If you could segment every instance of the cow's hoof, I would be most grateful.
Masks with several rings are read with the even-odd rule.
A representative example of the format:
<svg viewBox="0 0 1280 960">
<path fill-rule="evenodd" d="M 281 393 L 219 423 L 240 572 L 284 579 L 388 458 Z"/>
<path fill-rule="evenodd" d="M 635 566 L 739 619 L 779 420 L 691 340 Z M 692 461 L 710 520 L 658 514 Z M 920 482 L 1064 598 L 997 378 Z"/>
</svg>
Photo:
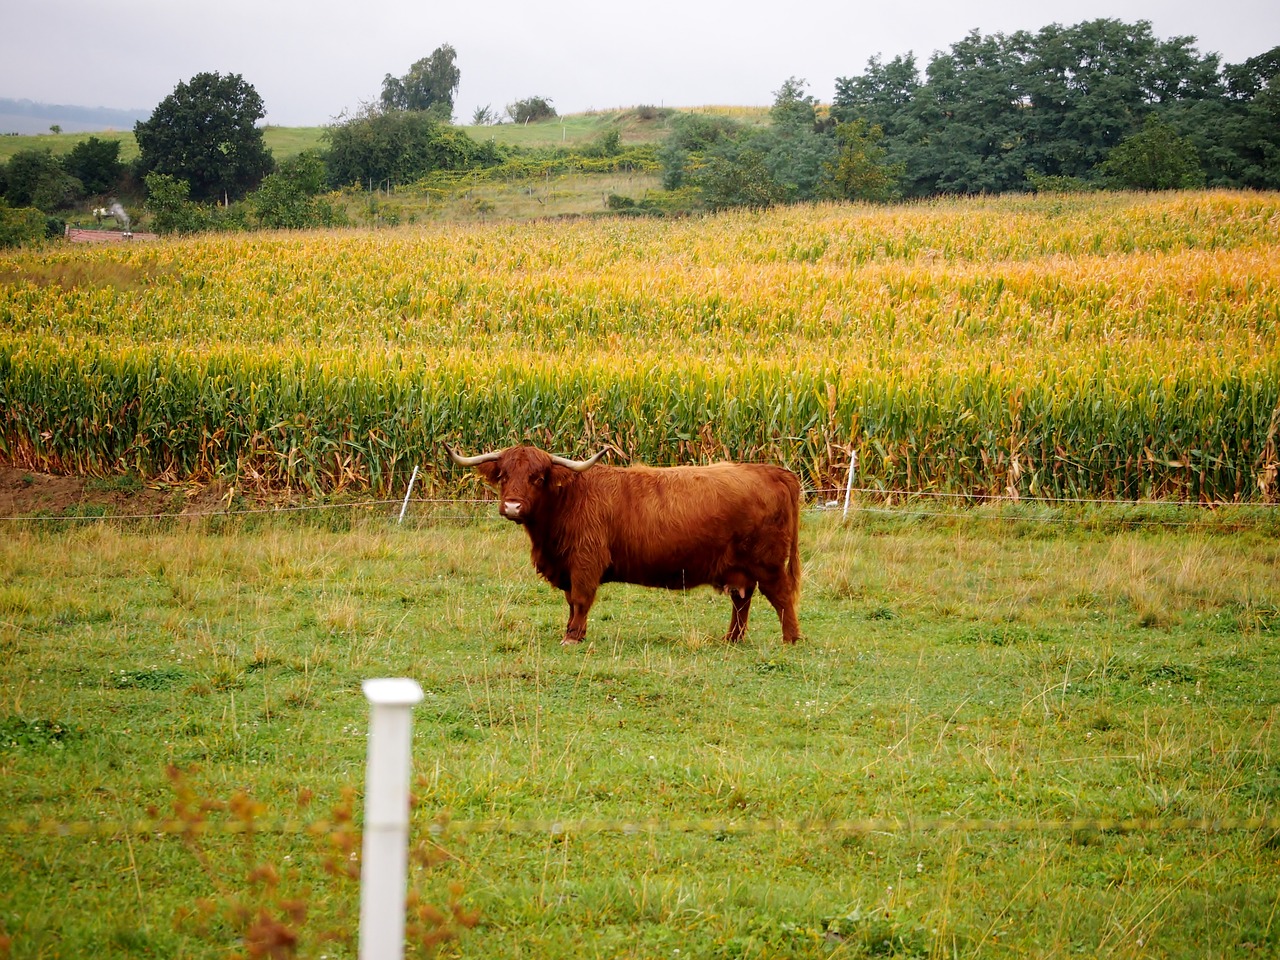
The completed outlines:
<svg viewBox="0 0 1280 960">
<path fill-rule="evenodd" d="M 561 644 L 563 646 L 577 645 L 581 643 L 581 638 L 575 638 L 567 636 L 562 639 Z"/>
</svg>

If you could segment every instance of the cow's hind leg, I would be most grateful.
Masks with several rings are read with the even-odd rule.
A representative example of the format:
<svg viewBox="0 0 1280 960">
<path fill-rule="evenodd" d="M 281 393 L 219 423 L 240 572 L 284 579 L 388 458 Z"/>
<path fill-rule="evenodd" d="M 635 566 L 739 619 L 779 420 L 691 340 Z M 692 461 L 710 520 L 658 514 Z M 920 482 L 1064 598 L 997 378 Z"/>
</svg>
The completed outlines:
<svg viewBox="0 0 1280 960">
<path fill-rule="evenodd" d="M 783 643 L 796 643 L 800 636 L 796 610 L 797 592 L 792 577 L 784 571 L 777 578 L 760 580 L 759 585 L 762 592 L 777 612 L 780 619 Z"/>
<path fill-rule="evenodd" d="M 728 586 L 724 589 L 732 602 L 732 616 L 725 639 L 729 642 L 739 642 L 745 634 L 747 628 L 749 613 L 755 586 L 752 584 L 744 586 Z"/>
</svg>

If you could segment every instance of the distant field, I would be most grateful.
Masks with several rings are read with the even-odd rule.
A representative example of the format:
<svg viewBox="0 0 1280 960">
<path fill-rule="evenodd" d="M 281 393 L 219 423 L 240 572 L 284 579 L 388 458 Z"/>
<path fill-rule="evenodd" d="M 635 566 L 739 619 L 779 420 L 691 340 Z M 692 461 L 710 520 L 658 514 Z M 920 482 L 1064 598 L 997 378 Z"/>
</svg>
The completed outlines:
<svg viewBox="0 0 1280 960">
<path fill-rule="evenodd" d="M 70 152 L 76 144 L 91 137 L 96 137 L 101 140 L 117 140 L 121 142 L 120 158 L 127 162 L 138 155 L 137 144 L 131 131 L 109 130 L 111 131 L 54 134 L 50 133 L 30 135 L 10 135 L 0 136 L 0 161 L 7 161 L 15 154 L 23 151 L 48 149 L 59 156 Z"/>
<path fill-rule="evenodd" d="M 400 223 L 475 223 L 513 221 L 579 215 L 598 216 L 609 212 L 608 199 L 610 195 L 625 196 L 637 201 L 661 192 L 661 175 L 636 172 L 608 174 L 566 174 L 544 177 L 480 182 L 472 186 L 454 186 L 437 191 L 411 188 L 373 199 L 379 215 L 394 213 Z M 362 221 L 368 219 L 372 200 L 367 195 L 347 204 Z"/>
<path fill-rule="evenodd" d="M 458 125 L 478 142 L 493 140 L 501 144 L 531 148 L 584 145 L 612 130 L 618 130 L 624 142 L 650 142 L 661 138 L 666 131 L 663 118 L 641 119 L 634 109 L 577 114 L 538 123 L 518 125 L 510 122 L 483 126 Z M 138 151 L 132 130 L 108 130 L 97 132 L 0 136 L 0 161 L 6 161 L 14 154 L 23 150 L 48 148 L 56 155 L 66 154 L 78 143 L 90 137 L 119 140 L 121 144 L 121 159 L 127 162 L 137 156 Z M 318 149 L 324 146 L 323 127 L 290 127 L 268 126 L 264 128 L 264 141 L 278 161 L 308 149 Z M 691 107 L 693 112 L 726 112 L 745 118 L 767 118 L 767 108 Z"/>
<path fill-rule="evenodd" d="M 132 131 L 111 130 L 92 133 L 71 133 L 12 136 L 0 136 L 0 161 L 6 161 L 19 151 L 49 149 L 56 155 L 62 155 L 71 151 L 77 143 L 94 136 L 101 140 L 118 140 L 121 144 L 120 157 L 122 161 L 129 162 L 138 156 L 138 147 Z M 264 130 L 264 140 L 278 161 L 307 149 L 321 146 L 321 136 L 323 128 L 300 128 L 268 127 Z"/>
<path fill-rule="evenodd" d="M 477 142 L 492 139 L 502 144 L 534 148 L 539 147 L 573 146 L 586 144 L 613 130 L 619 131 L 623 143 L 646 143 L 661 140 L 666 134 L 668 116 L 673 113 L 708 113 L 728 115 L 745 122 L 764 124 L 768 121 L 768 107 L 731 107 L 705 106 L 664 110 L 652 108 L 632 108 L 571 115 L 537 123 L 518 125 L 510 122 L 491 126 L 462 126 Z"/>
</svg>

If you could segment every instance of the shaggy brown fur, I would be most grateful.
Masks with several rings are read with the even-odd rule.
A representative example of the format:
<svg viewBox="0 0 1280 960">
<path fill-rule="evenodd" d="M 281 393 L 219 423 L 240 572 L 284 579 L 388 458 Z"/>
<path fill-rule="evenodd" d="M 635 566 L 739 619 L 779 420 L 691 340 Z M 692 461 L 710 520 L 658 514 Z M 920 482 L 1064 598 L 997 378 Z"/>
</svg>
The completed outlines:
<svg viewBox="0 0 1280 960">
<path fill-rule="evenodd" d="M 488 484 L 500 491 L 500 513 L 525 527 L 531 541 L 533 565 L 548 582 L 564 591 L 571 611 L 562 642 L 577 643 L 585 636 L 587 617 L 600 583 L 622 582 L 674 590 L 709 585 L 729 595 L 733 609 L 726 639 L 737 642 L 745 633 L 753 593 L 758 586 L 780 616 L 783 642 L 793 643 L 800 637 L 797 614 L 800 574 L 798 539 L 801 486 L 795 474 L 776 466 L 731 463 L 671 468 L 593 466 L 577 471 L 557 463 L 544 450 L 517 445 L 474 467 Z"/>
</svg>

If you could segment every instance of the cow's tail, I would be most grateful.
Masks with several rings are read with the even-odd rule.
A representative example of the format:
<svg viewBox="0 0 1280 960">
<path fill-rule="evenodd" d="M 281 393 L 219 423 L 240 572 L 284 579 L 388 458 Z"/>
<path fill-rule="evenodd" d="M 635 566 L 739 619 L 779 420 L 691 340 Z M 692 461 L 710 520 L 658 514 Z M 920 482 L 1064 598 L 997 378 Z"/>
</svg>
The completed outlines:
<svg viewBox="0 0 1280 960">
<path fill-rule="evenodd" d="M 791 473 L 789 485 L 792 501 L 790 540 L 790 554 L 788 564 L 793 596 L 799 598 L 801 582 L 801 565 L 799 551 L 799 533 L 802 496 L 801 484 L 795 475 Z"/>
</svg>

